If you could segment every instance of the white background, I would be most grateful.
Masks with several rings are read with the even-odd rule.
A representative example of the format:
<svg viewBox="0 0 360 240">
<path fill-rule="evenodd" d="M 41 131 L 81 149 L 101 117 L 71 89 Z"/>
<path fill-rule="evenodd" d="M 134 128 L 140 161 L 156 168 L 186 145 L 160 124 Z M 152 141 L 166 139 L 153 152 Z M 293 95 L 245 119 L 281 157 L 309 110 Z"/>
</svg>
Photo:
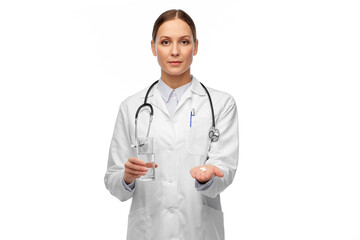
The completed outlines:
<svg viewBox="0 0 360 240">
<path fill-rule="evenodd" d="M 198 31 L 199 51 L 192 64 L 192 74 L 206 85 L 232 94 L 237 101 L 240 127 L 240 156 L 237 174 L 233 183 L 222 195 L 226 239 L 259 240 L 269 239 L 284 240 L 304 239 L 349 240 L 360 239 L 360 70 L 360 10 L 358 1 L 338 0 L 267 1 L 263 0 L 239 1 L 159 1 L 134 1 L 86 0 L 38 1 L 0 1 L 0 191 L 0 239 L 125 239 L 130 201 L 121 203 L 106 190 L 103 181 L 106 168 L 108 151 L 119 104 L 128 96 L 148 86 L 160 76 L 160 69 L 150 50 L 152 26 L 158 16 L 167 9 L 180 8 L 189 13 L 195 21 Z"/>
</svg>

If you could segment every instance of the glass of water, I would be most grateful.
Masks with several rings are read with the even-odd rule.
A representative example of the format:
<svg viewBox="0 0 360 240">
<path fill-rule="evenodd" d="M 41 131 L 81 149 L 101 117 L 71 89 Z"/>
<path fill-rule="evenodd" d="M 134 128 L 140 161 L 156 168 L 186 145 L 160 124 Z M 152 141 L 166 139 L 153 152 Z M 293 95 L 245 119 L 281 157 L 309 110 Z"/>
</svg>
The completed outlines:
<svg viewBox="0 0 360 240">
<path fill-rule="evenodd" d="M 148 170 L 145 175 L 143 175 L 138 179 L 141 181 L 151 181 L 155 180 L 155 159 L 153 147 L 154 147 L 154 141 L 153 137 L 138 137 L 137 142 L 137 149 L 136 153 L 137 153 L 135 157 L 145 162 L 145 166 L 149 169 Z"/>
</svg>

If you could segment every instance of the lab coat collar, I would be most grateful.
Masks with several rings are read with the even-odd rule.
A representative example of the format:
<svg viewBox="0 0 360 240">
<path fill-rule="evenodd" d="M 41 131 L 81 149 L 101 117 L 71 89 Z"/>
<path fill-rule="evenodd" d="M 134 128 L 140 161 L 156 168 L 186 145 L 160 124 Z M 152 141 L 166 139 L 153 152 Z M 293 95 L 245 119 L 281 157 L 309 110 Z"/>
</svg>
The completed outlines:
<svg viewBox="0 0 360 240">
<path fill-rule="evenodd" d="M 200 96 L 206 96 L 206 93 L 204 89 L 196 78 L 191 75 L 192 79 L 192 83 L 191 85 L 185 92 L 181 98 L 176 108 L 177 109 L 181 107 L 187 99 L 192 97 L 192 93 L 196 94 Z M 157 87 L 155 85 L 152 90 L 150 92 L 148 96 L 148 102 L 153 105 L 160 109 L 163 112 L 170 117 L 170 116 L 167 109 L 166 104 L 159 91 Z M 144 95 L 140 97 L 143 99 L 145 98 L 145 93 Z M 147 91 L 148 87 L 146 90 Z"/>
<path fill-rule="evenodd" d="M 177 99 L 177 101 L 179 101 L 186 90 L 191 86 L 192 82 L 192 81 L 175 89 L 175 90 L 170 87 L 167 85 L 160 79 L 157 86 L 158 90 L 165 101 L 168 102 L 172 92 L 176 91 L 176 93 L 175 95 Z"/>
<path fill-rule="evenodd" d="M 192 82 L 192 83 L 190 87 L 189 87 L 191 91 L 192 92 L 196 94 L 201 96 L 205 96 L 206 94 L 205 90 L 204 89 L 201 85 L 198 79 L 197 79 L 192 75 L 191 74 Z M 150 92 L 148 96 L 148 98 L 152 97 L 156 91 L 157 93 L 158 91 L 156 86 L 154 86 L 152 90 Z M 141 99 L 145 98 L 145 95 L 140 97 L 143 98 Z M 188 97 L 190 97 L 189 95 Z"/>
<path fill-rule="evenodd" d="M 206 94 L 205 90 L 204 89 L 201 85 L 199 81 L 192 75 L 191 74 L 192 79 L 192 83 L 193 82 L 191 86 L 190 87 L 192 92 L 201 96 L 205 96 Z"/>
</svg>

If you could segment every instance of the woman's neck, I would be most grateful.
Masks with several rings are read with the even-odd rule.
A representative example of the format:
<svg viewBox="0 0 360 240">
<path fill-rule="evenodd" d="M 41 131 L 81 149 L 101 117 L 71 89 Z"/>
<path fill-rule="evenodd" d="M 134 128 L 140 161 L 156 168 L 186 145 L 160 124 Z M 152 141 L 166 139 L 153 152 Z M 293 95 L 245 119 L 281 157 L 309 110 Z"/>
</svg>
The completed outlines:
<svg viewBox="0 0 360 240">
<path fill-rule="evenodd" d="M 175 89 L 188 83 L 192 81 L 190 74 L 190 67 L 187 71 L 180 75 L 171 75 L 163 71 L 161 71 L 161 80 L 167 85 L 173 89 Z"/>
</svg>

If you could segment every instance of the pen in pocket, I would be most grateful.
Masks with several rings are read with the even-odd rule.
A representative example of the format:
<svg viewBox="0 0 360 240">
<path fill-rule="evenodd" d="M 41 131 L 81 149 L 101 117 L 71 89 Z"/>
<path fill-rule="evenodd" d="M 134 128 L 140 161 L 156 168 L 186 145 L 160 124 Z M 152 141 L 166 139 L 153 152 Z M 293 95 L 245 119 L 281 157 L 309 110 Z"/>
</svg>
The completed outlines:
<svg viewBox="0 0 360 240">
<path fill-rule="evenodd" d="M 195 110 L 193 107 L 190 113 L 190 127 L 192 127 L 192 117 L 195 116 Z"/>
</svg>

